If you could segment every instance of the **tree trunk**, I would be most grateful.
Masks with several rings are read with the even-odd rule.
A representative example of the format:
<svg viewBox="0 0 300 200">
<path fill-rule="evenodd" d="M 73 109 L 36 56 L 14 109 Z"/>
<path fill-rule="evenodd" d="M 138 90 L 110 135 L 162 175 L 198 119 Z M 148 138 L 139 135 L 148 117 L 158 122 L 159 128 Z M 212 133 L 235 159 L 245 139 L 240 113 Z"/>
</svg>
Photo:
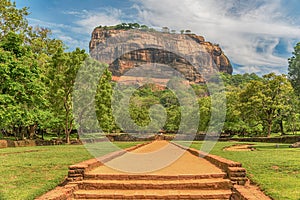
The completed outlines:
<svg viewBox="0 0 300 200">
<path fill-rule="evenodd" d="M 293 118 L 292 123 L 292 130 L 294 136 L 296 131 L 295 128 L 296 130 L 295 120 Z"/>
<path fill-rule="evenodd" d="M 70 144 L 70 135 L 68 131 L 66 129 L 66 143 L 69 144 Z"/>
<path fill-rule="evenodd" d="M 34 139 L 35 132 L 37 127 L 37 126 L 36 122 L 34 125 L 30 125 L 29 130 L 29 136 L 31 140 Z"/>
<path fill-rule="evenodd" d="M 65 129 L 66 143 L 69 144 L 70 144 L 70 136 L 69 125 L 69 121 L 67 116 L 66 121 L 65 127 L 66 125 Z"/>
<path fill-rule="evenodd" d="M 66 119 L 66 125 L 65 129 L 66 141 L 67 144 L 70 144 L 70 135 L 72 131 L 73 124 L 73 120 L 70 120 L 70 122 L 68 116 Z"/>
<path fill-rule="evenodd" d="M 280 131 L 282 136 L 285 135 L 283 124 L 283 120 L 280 120 L 279 124 L 280 126 Z"/>
<path fill-rule="evenodd" d="M 80 135 L 82 135 L 82 129 L 83 128 L 79 127 L 77 133 L 77 140 L 81 139 L 80 138 Z"/>
<path fill-rule="evenodd" d="M 21 140 L 24 140 L 25 138 L 25 131 L 22 126 L 19 127 L 19 131 L 21 138 Z"/>
<path fill-rule="evenodd" d="M 72 120 L 69 119 L 70 109 L 68 105 L 68 94 L 64 100 L 64 105 L 66 113 L 65 116 L 66 117 L 65 124 L 65 129 L 66 143 L 69 144 L 70 144 L 70 135 L 72 128 Z"/>
<path fill-rule="evenodd" d="M 44 140 L 44 130 L 41 130 L 42 140 Z"/>
<path fill-rule="evenodd" d="M 13 127 L 13 133 L 16 141 L 17 139 L 18 141 L 18 129 L 19 131 L 18 127 Z"/>
<path fill-rule="evenodd" d="M 268 133 L 267 137 L 270 137 L 271 136 L 272 126 L 272 122 L 268 122 Z"/>
</svg>

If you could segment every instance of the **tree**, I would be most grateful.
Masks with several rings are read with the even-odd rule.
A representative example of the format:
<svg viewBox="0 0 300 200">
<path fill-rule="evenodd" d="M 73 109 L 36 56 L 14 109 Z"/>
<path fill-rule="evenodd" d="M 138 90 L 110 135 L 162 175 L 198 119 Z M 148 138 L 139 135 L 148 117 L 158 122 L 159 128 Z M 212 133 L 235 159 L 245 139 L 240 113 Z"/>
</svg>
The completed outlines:
<svg viewBox="0 0 300 200">
<path fill-rule="evenodd" d="M 211 116 L 211 99 L 208 95 L 207 97 L 202 97 L 198 100 L 199 102 L 199 107 L 200 119 L 198 128 L 198 132 L 204 132 L 208 129 Z"/>
<path fill-rule="evenodd" d="M 116 127 L 113 116 L 112 111 L 112 105 L 111 107 L 112 101 L 112 82 L 111 84 L 112 75 L 110 71 L 106 67 L 99 82 L 95 99 L 96 99 L 96 112 L 100 127 L 104 132 L 109 133 L 113 131 Z"/>
<path fill-rule="evenodd" d="M 77 73 L 79 69 L 82 65 L 87 56 L 84 50 L 77 49 L 72 52 L 64 52 L 63 46 L 59 46 L 58 50 L 53 56 L 50 65 L 51 68 L 48 76 L 50 88 L 50 94 L 49 99 L 51 103 L 52 107 L 51 109 L 55 116 L 52 123 L 59 127 L 63 127 L 67 144 L 70 143 L 70 134 L 73 129 L 75 124 L 74 122 L 73 109 L 72 98 L 72 94 L 74 89 L 74 85 Z"/>
<path fill-rule="evenodd" d="M 32 139 L 38 124 L 41 124 L 48 119 L 50 114 L 47 110 L 48 102 L 46 98 L 46 94 L 47 90 L 46 87 L 42 81 L 42 74 L 37 62 L 35 54 L 31 50 L 30 46 L 24 45 L 24 42 L 21 36 L 12 32 L 8 32 L 2 39 L 0 43 L 0 66 L 1 64 L 0 73 L 1 81 L 0 92 L 0 105 L 1 109 L 0 113 L 1 123 L 1 128 L 5 128 L 7 130 L 12 129 L 15 134 L 16 138 L 24 139 L 26 134 L 28 133 L 28 137 Z"/>
<path fill-rule="evenodd" d="M 29 15 L 28 8 L 26 7 L 19 9 L 16 8 L 16 4 L 14 1 L 13 3 L 9 0 L 0 0 L 0 38 L 11 32 L 20 33 L 24 33 L 28 31 L 28 23 L 26 19 L 24 18 Z"/>
<path fill-rule="evenodd" d="M 99 89 L 99 78 L 96 74 L 102 74 L 107 67 L 107 65 L 99 62 L 89 57 L 85 61 L 84 65 L 80 69 L 76 77 L 76 81 L 74 86 L 73 97 L 73 107 L 74 105 L 73 113 L 75 117 L 76 121 L 76 128 L 78 131 L 78 135 L 83 139 L 90 139 L 88 138 L 90 135 L 86 133 L 96 132 L 98 129 L 99 131 L 98 125 L 99 125 L 98 121 L 95 116 L 96 111 L 100 107 L 96 103 L 98 97 L 102 99 Z M 105 82 L 101 79 L 102 83 L 107 83 Z M 108 96 L 111 96 L 110 92 Z"/>
<path fill-rule="evenodd" d="M 170 31 L 168 27 L 162 27 L 162 32 L 165 33 L 169 33 Z"/>
<path fill-rule="evenodd" d="M 276 75 L 273 73 L 269 73 L 271 74 L 264 75 L 262 81 L 252 81 L 246 85 L 244 89 L 241 91 L 239 96 L 240 100 L 240 107 L 242 118 L 248 125 L 253 131 L 261 131 L 262 126 L 266 132 L 268 137 L 271 135 L 272 129 L 274 122 L 282 117 L 283 111 L 288 110 L 291 105 L 289 103 L 288 98 L 293 91 L 292 87 L 290 83 L 284 75 Z"/>
<path fill-rule="evenodd" d="M 294 48 L 293 56 L 289 59 L 288 76 L 289 80 L 290 80 L 293 87 L 298 97 L 300 97 L 300 41 Z"/>
<path fill-rule="evenodd" d="M 231 86 L 227 86 L 226 90 L 226 94 L 227 104 L 226 118 L 223 129 L 224 133 L 231 135 L 238 134 L 244 135 L 246 129 L 245 125 L 244 120 L 242 120 L 241 112 L 239 108 L 240 98 L 239 96 L 240 88 L 233 86 L 229 85 Z"/>
<path fill-rule="evenodd" d="M 248 74 L 249 73 L 242 74 L 238 74 L 232 75 L 225 73 L 221 73 L 222 80 L 223 80 L 225 85 L 232 89 L 232 87 L 242 88 L 248 83 L 253 80 L 257 80 L 258 81 L 263 79 L 254 73 Z"/>
</svg>

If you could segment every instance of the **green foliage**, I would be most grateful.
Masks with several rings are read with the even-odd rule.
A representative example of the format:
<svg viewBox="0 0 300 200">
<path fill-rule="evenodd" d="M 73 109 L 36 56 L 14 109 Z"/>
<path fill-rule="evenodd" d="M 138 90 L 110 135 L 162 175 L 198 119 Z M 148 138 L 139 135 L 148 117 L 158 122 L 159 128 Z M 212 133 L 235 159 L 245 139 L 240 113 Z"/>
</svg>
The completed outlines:
<svg viewBox="0 0 300 200">
<path fill-rule="evenodd" d="M 120 23 L 122 24 L 118 24 L 113 26 L 107 26 L 101 27 L 103 26 L 98 26 L 98 28 L 102 28 L 106 30 L 128 30 L 135 29 L 148 30 L 149 28 L 149 27 L 145 25 L 141 25 L 137 23 Z"/>
<path fill-rule="evenodd" d="M 10 32 L 1 39 L 0 46 L 0 76 L 2 77 L 0 89 L 1 91 L 0 98 L 1 100 L 0 105 L 1 109 L 0 114 L 1 121 L 0 126 L 4 129 L 8 129 L 15 130 L 16 137 L 24 138 L 27 131 L 25 127 L 32 128 L 46 121 L 50 114 L 46 109 L 48 105 L 46 98 L 47 90 L 42 81 L 42 74 L 34 55 L 29 46 L 23 45 L 21 37 L 17 34 Z M 29 138 L 33 137 L 34 133 L 31 129 Z"/>
<path fill-rule="evenodd" d="M 199 99 L 199 104 L 200 120 L 198 130 L 200 132 L 205 132 L 207 129 L 208 128 L 211 116 L 211 97 L 207 96 Z"/>
<path fill-rule="evenodd" d="M 27 32 L 28 28 L 28 24 L 26 19 L 24 18 L 29 14 L 27 6 L 26 7 L 19 9 L 16 8 L 16 3 L 9 0 L 0 0 L 0 38 L 4 37 L 7 34 L 11 32 L 19 33 L 23 33 Z"/>
<path fill-rule="evenodd" d="M 289 80 L 290 80 L 293 87 L 298 97 L 300 96 L 300 41 L 294 48 L 293 56 L 289 59 L 289 65 L 288 70 Z"/>
<path fill-rule="evenodd" d="M 75 79 L 78 70 L 87 56 L 83 50 L 77 49 L 72 52 L 65 52 L 65 48 L 63 42 L 59 40 L 49 38 L 50 30 L 37 27 L 35 28 L 28 26 L 27 21 L 25 18 L 28 15 L 27 8 L 18 9 L 15 4 L 7 0 L 1 0 L 0 9 L 0 27 L 1 31 L 0 40 L 0 66 L 1 84 L 0 88 L 1 92 L 0 97 L 0 127 L 6 137 L 14 135 L 16 139 L 28 137 L 32 138 L 36 136 L 37 132 L 45 132 L 48 130 L 53 130 L 59 132 L 64 129 L 67 141 L 74 126 L 73 119 L 71 98 Z"/>
<path fill-rule="evenodd" d="M 113 87 L 111 82 L 112 76 L 110 71 L 106 68 L 101 77 L 97 88 L 96 99 L 96 112 L 100 127 L 104 132 L 109 133 L 116 129 L 116 127 L 113 116 L 112 112 L 112 108 L 111 104 L 112 100 L 112 89 Z"/>
<path fill-rule="evenodd" d="M 222 73 L 221 76 L 223 81 L 226 86 L 235 87 L 239 87 L 239 88 L 243 87 L 243 86 L 251 81 L 261 81 L 259 80 L 263 79 L 254 73 L 248 74 L 249 73 L 242 74 L 238 74 L 232 75 L 224 73 Z"/>
<path fill-rule="evenodd" d="M 298 123 L 297 120 L 297 110 L 299 103 L 295 97 L 293 89 L 285 75 L 276 75 L 273 73 L 262 76 L 264 77 L 259 77 L 254 74 L 235 75 L 233 76 L 223 75 L 223 79 L 226 85 L 227 103 L 227 114 L 223 132 L 231 134 L 238 134 L 242 136 L 270 136 L 273 129 L 279 131 L 283 134 L 285 134 L 285 129 L 295 131 Z"/>
<path fill-rule="evenodd" d="M 251 81 L 240 94 L 241 104 L 240 108 L 242 112 L 243 117 L 249 126 L 259 131 L 259 127 L 263 126 L 264 133 L 270 136 L 272 130 L 273 124 L 276 119 L 280 118 L 283 110 L 287 110 L 290 107 L 287 96 L 291 96 L 293 90 L 290 83 L 284 75 L 280 76 L 276 76 L 276 75 L 272 73 L 267 75 L 263 76 L 263 81 Z"/>
<path fill-rule="evenodd" d="M 71 142 L 70 141 L 70 134 L 74 127 L 74 123 L 72 98 L 72 94 L 74 89 L 74 85 L 76 78 L 77 73 L 79 69 L 82 65 L 87 56 L 84 50 L 77 49 L 72 52 L 64 52 L 61 45 L 53 56 L 50 63 L 51 68 L 48 75 L 50 95 L 49 96 L 49 100 L 52 106 L 52 112 L 56 115 L 53 119 L 53 124 L 59 127 L 63 127 L 67 143 Z"/>
</svg>

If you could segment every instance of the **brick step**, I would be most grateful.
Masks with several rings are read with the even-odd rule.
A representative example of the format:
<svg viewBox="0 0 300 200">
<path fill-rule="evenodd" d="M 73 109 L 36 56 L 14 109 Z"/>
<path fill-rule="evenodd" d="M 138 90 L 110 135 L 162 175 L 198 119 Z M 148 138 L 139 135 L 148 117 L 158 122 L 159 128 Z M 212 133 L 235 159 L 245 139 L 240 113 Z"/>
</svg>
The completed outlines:
<svg viewBox="0 0 300 200">
<path fill-rule="evenodd" d="M 79 186 L 80 189 L 88 190 L 111 189 L 125 190 L 142 189 L 205 189 L 209 190 L 222 189 L 231 189 L 232 187 L 231 181 L 228 179 L 193 179 L 189 180 L 85 180 L 80 183 Z"/>
<path fill-rule="evenodd" d="M 222 178 L 226 178 L 226 173 L 220 172 L 221 173 L 205 174 L 192 174 L 172 175 L 167 175 L 147 174 L 99 174 L 87 173 L 84 175 L 84 179 L 87 180 L 177 180 L 196 179 L 207 179 Z"/>
<path fill-rule="evenodd" d="M 207 200 L 228 200 L 228 198 L 220 198 L 222 199 L 218 198 L 217 199 L 213 198 L 215 199 L 204 199 Z M 73 198 L 68 199 L 71 200 L 87 200 L 85 199 L 81 199 L 75 198 L 77 199 Z M 186 199 L 186 200 L 190 198 L 182 198 L 184 197 L 178 199 Z M 88 199 L 91 200 L 98 200 L 96 199 Z M 157 199 L 159 199 L 158 197 Z M 171 198 L 170 197 L 170 199 L 171 199 Z M 200 198 L 200 200 L 201 200 L 201 199 Z"/>
<path fill-rule="evenodd" d="M 74 198 L 77 199 L 196 199 L 200 200 L 209 199 L 230 199 L 231 194 L 232 194 L 231 190 L 79 190 L 74 193 Z"/>
</svg>

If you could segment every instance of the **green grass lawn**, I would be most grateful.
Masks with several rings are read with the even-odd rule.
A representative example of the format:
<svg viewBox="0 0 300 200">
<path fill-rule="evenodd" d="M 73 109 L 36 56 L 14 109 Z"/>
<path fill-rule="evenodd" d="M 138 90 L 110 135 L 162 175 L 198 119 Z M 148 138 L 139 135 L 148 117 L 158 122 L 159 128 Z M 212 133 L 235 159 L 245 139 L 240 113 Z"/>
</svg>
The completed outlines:
<svg viewBox="0 0 300 200">
<path fill-rule="evenodd" d="M 221 156 L 234 161 L 241 162 L 247 170 L 248 176 L 251 180 L 258 184 L 265 193 L 277 200 L 300 200 L 300 149 L 290 149 L 287 144 L 280 144 L 278 149 L 275 144 L 265 143 L 250 143 L 255 145 L 256 151 L 233 152 L 223 151 L 223 148 L 236 144 L 240 144 L 242 143 L 230 142 L 218 142 L 210 153 Z M 192 144 L 193 148 L 199 149 L 202 143 L 200 142 L 196 142 Z"/>
<path fill-rule="evenodd" d="M 92 157 L 83 145 L 63 145 L 61 146 L 31 147 L 24 147 L 0 149 L 1 168 L 0 169 L 0 200 L 20 200 L 33 199 L 54 188 L 63 181 L 67 174 L 69 165 L 73 164 L 92 158 Z M 116 145 L 121 148 L 126 148 L 138 144 L 138 142 L 117 142 Z M 110 149 L 104 147 L 101 152 L 98 152 L 98 155 L 109 153 Z"/>
</svg>

